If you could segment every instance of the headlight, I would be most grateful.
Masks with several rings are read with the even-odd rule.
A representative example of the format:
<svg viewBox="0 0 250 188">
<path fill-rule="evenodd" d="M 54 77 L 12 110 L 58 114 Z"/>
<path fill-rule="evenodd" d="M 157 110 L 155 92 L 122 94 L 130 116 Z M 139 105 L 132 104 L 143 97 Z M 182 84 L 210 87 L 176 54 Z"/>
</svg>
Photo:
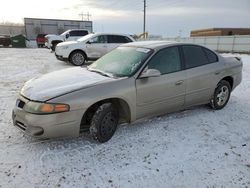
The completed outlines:
<svg viewBox="0 0 250 188">
<path fill-rule="evenodd" d="M 25 104 L 23 109 L 27 112 L 35 114 L 50 114 L 57 113 L 66 112 L 70 110 L 70 106 L 66 104 L 61 104 L 45 103 L 33 102 L 31 101 Z"/>
</svg>

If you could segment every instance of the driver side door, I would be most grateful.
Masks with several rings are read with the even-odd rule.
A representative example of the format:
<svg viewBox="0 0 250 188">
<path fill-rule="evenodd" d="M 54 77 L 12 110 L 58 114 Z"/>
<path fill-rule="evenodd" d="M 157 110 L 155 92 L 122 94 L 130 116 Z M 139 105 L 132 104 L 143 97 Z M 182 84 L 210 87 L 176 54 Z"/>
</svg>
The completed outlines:
<svg viewBox="0 0 250 188">
<path fill-rule="evenodd" d="M 89 40 L 89 42 L 87 42 L 86 46 L 86 50 L 88 57 L 93 59 L 97 59 L 101 57 L 106 54 L 108 50 L 107 47 L 107 35 L 98 35 L 100 36 L 96 36 Z"/>
<path fill-rule="evenodd" d="M 179 47 L 167 47 L 169 48 L 162 49 L 151 58 L 147 66 L 144 70 L 145 71 L 148 69 L 155 69 L 161 72 L 161 75 L 156 77 L 141 78 L 139 77 L 136 81 L 136 89 L 137 95 L 136 102 L 137 120 L 144 117 L 167 113 L 173 111 L 183 108 L 184 104 L 186 84 L 186 74 L 183 69 L 183 65 L 179 53 Z"/>
</svg>

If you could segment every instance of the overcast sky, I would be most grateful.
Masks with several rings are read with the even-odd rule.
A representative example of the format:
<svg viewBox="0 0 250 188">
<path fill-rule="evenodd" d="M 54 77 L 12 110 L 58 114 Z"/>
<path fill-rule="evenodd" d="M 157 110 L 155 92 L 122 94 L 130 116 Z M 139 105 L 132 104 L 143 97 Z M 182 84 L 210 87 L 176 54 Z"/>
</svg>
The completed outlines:
<svg viewBox="0 0 250 188">
<path fill-rule="evenodd" d="M 93 21 L 94 31 L 114 32 L 134 34 L 138 34 L 142 33 L 143 27 L 143 0 L 57 0 L 44 0 L 40 1 L 30 0 L 2 0 L 0 8 L 0 21 L 9 21 L 22 23 L 24 17 L 68 19 L 81 19 L 80 14 L 81 12 L 85 13 L 89 12 Z M 177 36 L 180 34 L 183 36 L 188 36 L 191 29 L 195 29 L 215 27 L 250 27 L 250 0 L 147 0 L 147 20 L 146 29 L 150 34 L 168 36 Z"/>
</svg>

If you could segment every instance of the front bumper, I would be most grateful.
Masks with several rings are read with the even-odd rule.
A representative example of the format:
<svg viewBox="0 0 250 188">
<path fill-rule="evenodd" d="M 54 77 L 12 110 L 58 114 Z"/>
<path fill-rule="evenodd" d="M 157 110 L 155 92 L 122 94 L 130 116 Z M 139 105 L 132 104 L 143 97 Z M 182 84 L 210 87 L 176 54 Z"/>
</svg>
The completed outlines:
<svg viewBox="0 0 250 188">
<path fill-rule="evenodd" d="M 64 61 L 68 61 L 68 58 L 65 58 L 61 55 L 59 55 L 55 53 L 56 58 L 59 60 Z"/>
<path fill-rule="evenodd" d="M 80 130 L 80 126 L 81 122 L 82 112 L 76 110 L 62 113 L 42 115 L 32 114 L 25 111 L 21 108 L 23 107 L 18 104 L 16 104 L 13 110 L 12 115 L 13 122 L 14 126 L 26 134 L 39 138 L 45 138 L 68 137 L 75 137 L 79 136 Z M 21 97 L 17 101 L 22 101 L 24 104 L 30 100 L 24 98 L 20 96 Z"/>
</svg>

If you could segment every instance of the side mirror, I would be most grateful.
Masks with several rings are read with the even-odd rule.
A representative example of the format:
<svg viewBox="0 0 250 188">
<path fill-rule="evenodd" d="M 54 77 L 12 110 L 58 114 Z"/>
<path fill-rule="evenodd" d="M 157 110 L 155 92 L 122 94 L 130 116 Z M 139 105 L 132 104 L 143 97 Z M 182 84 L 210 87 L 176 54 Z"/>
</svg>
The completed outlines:
<svg viewBox="0 0 250 188">
<path fill-rule="evenodd" d="M 146 78 L 153 77 L 157 77 L 161 75 L 160 71 L 159 71 L 155 69 L 147 69 L 145 72 L 144 70 L 140 76 L 140 78 Z"/>
<path fill-rule="evenodd" d="M 91 42 L 89 41 L 85 42 L 88 44 L 91 44 Z"/>
<path fill-rule="evenodd" d="M 70 35 L 68 34 L 66 34 L 65 38 L 66 36 L 66 39 L 68 39 Z"/>
</svg>

